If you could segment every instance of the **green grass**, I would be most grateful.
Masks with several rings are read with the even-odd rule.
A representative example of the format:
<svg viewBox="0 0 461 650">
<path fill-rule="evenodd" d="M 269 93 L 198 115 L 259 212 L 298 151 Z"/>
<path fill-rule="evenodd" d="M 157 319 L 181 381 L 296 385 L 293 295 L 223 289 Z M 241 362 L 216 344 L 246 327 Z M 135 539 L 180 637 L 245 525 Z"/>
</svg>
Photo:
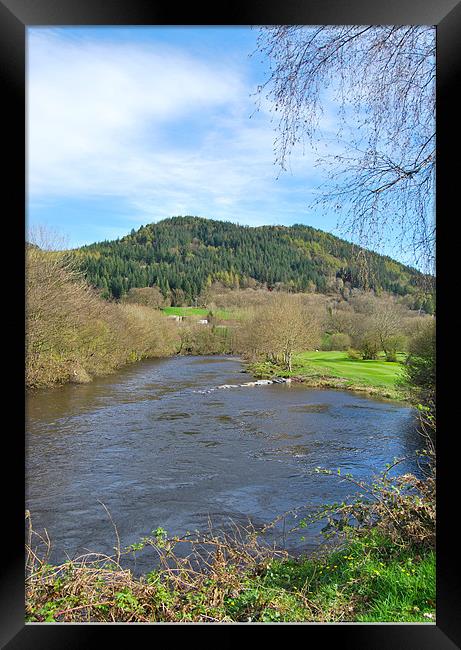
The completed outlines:
<svg viewBox="0 0 461 650">
<path fill-rule="evenodd" d="M 321 374 L 348 379 L 357 383 L 376 387 L 395 388 L 403 368 L 399 362 L 388 362 L 383 359 L 373 360 L 357 360 L 349 359 L 346 352 L 334 351 L 308 351 L 297 355 L 294 359 L 294 374 L 302 374 L 311 375 L 313 370 Z"/>
<path fill-rule="evenodd" d="M 189 316 L 206 317 L 210 310 L 205 308 L 187 307 L 166 307 L 162 309 L 164 314 L 168 315 L 185 316 Z M 217 318 L 225 320 L 229 318 L 229 312 L 224 310 L 219 310 L 216 312 L 214 312 Z"/>
<path fill-rule="evenodd" d="M 253 373 L 255 377 L 264 379 L 276 376 L 293 377 L 311 387 L 318 388 L 325 388 L 344 389 L 368 393 L 369 395 L 401 401 L 410 399 L 404 388 L 397 382 L 401 378 L 403 369 L 400 362 L 386 362 L 383 356 L 376 360 L 361 360 L 349 359 L 346 352 L 336 351 L 307 351 L 295 355 L 293 361 L 293 370 L 289 372 L 281 366 L 270 362 L 256 362 L 249 365 L 249 371 Z M 404 355 L 399 353 L 397 358 L 404 359 Z"/>
<path fill-rule="evenodd" d="M 366 538 L 352 542 L 348 547 L 332 553 L 323 560 L 293 560 L 272 562 L 260 584 L 266 591 L 266 599 L 272 589 L 271 601 L 276 601 L 290 600 L 290 608 L 277 620 L 307 620 L 315 612 L 323 621 L 348 620 L 372 622 L 415 621 L 427 622 L 435 619 L 435 555 L 432 550 L 416 551 L 412 549 L 401 550 L 387 539 L 371 532 Z"/>
</svg>

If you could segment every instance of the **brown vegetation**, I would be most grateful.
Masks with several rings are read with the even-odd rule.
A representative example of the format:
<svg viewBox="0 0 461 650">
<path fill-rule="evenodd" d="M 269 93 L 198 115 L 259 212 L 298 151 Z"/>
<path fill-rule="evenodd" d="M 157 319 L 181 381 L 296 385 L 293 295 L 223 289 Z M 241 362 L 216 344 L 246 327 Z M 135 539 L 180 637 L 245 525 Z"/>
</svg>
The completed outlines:
<svg viewBox="0 0 461 650">
<path fill-rule="evenodd" d="M 159 288 L 155 286 L 150 286 L 152 287 L 131 288 L 125 296 L 123 296 L 123 302 L 131 304 L 135 304 L 147 306 L 156 309 L 160 309 L 169 305 L 170 301 L 165 299 Z"/>
<path fill-rule="evenodd" d="M 46 242 L 40 246 L 28 245 L 26 252 L 26 385 L 33 388 L 72 381 L 80 383 L 90 381 L 93 376 L 107 373 L 123 365 L 143 358 L 167 356 L 175 353 L 190 354 L 217 354 L 236 353 L 251 361 L 270 361 L 291 372 L 294 354 L 310 349 L 349 350 L 352 357 L 357 349 L 363 359 L 374 359 L 382 349 L 388 361 L 396 361 L 397 352 L 405 352 L 433 318 L 408 309 L 401 301 L 390 295 L 354 290 L 346 299 L 339 294 L 291 293 L 261 288 L 229 289 L 218 283 L 209 286 L 202 302 L 210 309 L 206 326 L 189 319 L 177 323 L 165 317 L 161 311 L 166 302 L 157 287 L 132 288 L 120 303 L 102 300 L 98 293 L 88 285 L 78 270 L 73 255 L 55 250 Z M 223 308 L 229 313 L 229 319 L 224 321 L 215 316 Z"/>
<path fill-rule="evenodd" d="M 178 349 L 178 353 L 183 354 L 202 355 L 225 354 L 233 353 L 235 350 L 235 334 L 233 329 L 226 326 L 212 325 L 207 326 L 190 320 L 183 320 L 179 325 L 178 329 L 180 340 L 180 344 Z"/>
<path fill-rule="evenodd" d="M 436 537 L 436 456 L 430 437 L 425 433 L 424 438 L 428 448 L 419 453 L 423 462 L 420 468 L 423 476 L 419 478 L 410 473 L 403 474 L 392 477 L 389 473 L 405 458 L 394 462 L 371 483 L 355 479 L 349 474 L 343 475 L 338 471 L 339 480 L 347 481 L 359 488 L 359 493 L 353 496 L 351 501 L 329 507 L 314 516 L 322 519 L 326 516 L 329 522 L 329 528 L 336 533 L 344 530 L 348 535 L 350 526 L 355 536 L 359 533 L 367 534 L 371 529 L 383 535 L 397 546 L 418 547 L 424 546 L 434 548 Z M 321 473 L 335 475 L 333 471 L 316 469 Z"/>
<path fill-rule="evenodd" d="M 267 296 L 265 305 L 247 310 L 246 316 L 238 337 L 238 348 L 248 358 L 253 360 L 259 357 L 281 364 L 286 370 L 291 371 L 293 356 L 296 352 L 314 348 L 319 345 L 325 311 L 323 306 L 307 302 L 305 295 L 301 294 L 274 293 Z"/>
<path fill-rule="evenodd" d="M 328 319 L 326 328 L 332 337 L 322 345 L 324 349 L 346 349 L 351 348 L 358 351 L 362 359 L 376 359 L 380 350 L 385 353 L 386 361 L 397 361 L 397 352 L 406 352 L 412 339 L 425 329 L 426 325 L 434 320 L 432 316 L 421 315 L 416 311 L 408 309 L 402 301 L 388 294 L 377 296 L 372 292 L 359 291 L 355 290 L 347 301 L 334 301 L 328 307 Z M 336 338 L 339 333 L 344 336 Z"/>
<path fill-rule="evenodd" d="M 89 381 L 92 376 L 106 373 L 127 363 L 147 357 L 158 357 L 171 354 L 176 350 L 178 343 L 178 329 L 156 309 L 142 305 L 110 303 L 102 300 L 94 290 L 86 284 L 69 256 L 63 253 L 28 245 L 26 253 L 26 386 L 33 388 L 72 381 L 81 382 Z"/>
<path fill-rule="evenodd" d="M 276 558 L 287 557 L 286 551 L 275 549 L 263 544 L 252 527 L 234 529 L 228 533 L 210 531 L 182 537 L 167 538 L 167 532 L 160 528 L 131 547 L 121 548 L 116 527 L 116 553 L 112 556 L 96 553 L 89 553 L 53 567 L 48 562 L 51 546 L 48 536 L 33 531 L 29 511 L 25 514 L 30 527 L 26 547 L 26 614 L 29 620 L 71 622 L 97 621 L 118 622 L 169 622 L 193 620 L 206 621 L 223 620 L 223 606 L 226 600 L 244 590 L 248 576 L 260 573 Z M 158 569 L 137 579 L 129 569 L 123 567 L 122 561 L 148 545 L 158 554 Z"/>
</svg>

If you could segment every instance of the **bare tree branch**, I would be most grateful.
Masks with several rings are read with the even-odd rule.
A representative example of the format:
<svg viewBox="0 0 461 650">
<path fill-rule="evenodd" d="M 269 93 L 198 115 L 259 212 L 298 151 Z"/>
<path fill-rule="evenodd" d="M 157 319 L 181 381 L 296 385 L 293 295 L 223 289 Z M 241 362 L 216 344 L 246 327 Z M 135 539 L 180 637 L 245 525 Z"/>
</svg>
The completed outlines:
<svg viewBox="0 0 461 650">
<path fill-rule="evenodd" d="M 394 242 L 399 242 L 401 252 L 411 253 L 413 263 L 428 273 L 434 273 L 435 219 L 434 214 L 435 158 L 435 29 L 431 26 L 273 26 L 260 28 L 257 51 L 266 55 L 270 63 L 269 77 L 258 89 L 259 96 L 268 99 L 278 117 L 278 136 L 274 142 L 276 161 L 284 171 L 293 148 L 302 143 L 316 149 L 323 137 L 322 119 L 328 106 L 335 105 L 337 110 L 337 131 L 331 140 L 339 151 L 332 155 L 319 155 L 317 163 L 325 172 L 327 180 L 322 186 L 320 197 L 311 205 L 331 212 L 332 207 L 339 214 L 341 227 L 361 244 L 377 248 L 391 236 Z"/>
</svg>

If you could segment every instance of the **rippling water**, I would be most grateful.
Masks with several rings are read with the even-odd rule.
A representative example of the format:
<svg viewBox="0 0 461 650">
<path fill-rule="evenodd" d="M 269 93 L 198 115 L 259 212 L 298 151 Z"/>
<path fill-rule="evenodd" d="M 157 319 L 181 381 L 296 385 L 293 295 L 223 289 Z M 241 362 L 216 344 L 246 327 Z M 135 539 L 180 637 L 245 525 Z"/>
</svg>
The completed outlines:
<svg viewBox="0 0 461 650">
<path fill-rule="evenodd" d="M 46 528 L 53 543 L 53 562 L 86 550 L 111 553 L 115 542 L 112 524 L 100 502 L 105 503 L 117 527 L 123 545 L 132 544 L 160 525 L 172 534 L 207 528 L 210 520 L 216 528 L 228 526 L 229 522 L 245 523 L 250 518 L 257 527 L 271 521 L 279 514 L 297 507 L 341 500 L 352 490 L 350 484 L 315 472 L 317 466 L 349 472 L 358 478 L 366 478 L 379 471 L 395 457 L 413 456 L 420 443 L 411 409 L 400 404 L 374 400 L 346 391 L 311 389 L 298 385 L 273 385 L 224 389 L 217 386 L 249 382 L 238 359 L 230 357 L 178 357 L 142 362 L 86 385 L 71 385 L 36 392 L 27 399 L 26 496 L 35 529 Z M 284 537 L 282 542 L 292 549 L 308 550 L 318 542 L 316 531 Z M 415 470 L 415 462 L 411 459 L 399 466 L 401 470 Z M 152 558 L 137 560 L 141 569 L 147 569 Z"/>
</svg>

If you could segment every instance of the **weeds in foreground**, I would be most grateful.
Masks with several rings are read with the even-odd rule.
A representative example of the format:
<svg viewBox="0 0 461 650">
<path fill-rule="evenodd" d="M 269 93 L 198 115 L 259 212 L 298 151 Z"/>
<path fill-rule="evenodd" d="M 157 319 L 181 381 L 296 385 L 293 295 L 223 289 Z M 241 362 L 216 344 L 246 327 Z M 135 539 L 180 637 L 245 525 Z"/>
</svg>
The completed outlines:
<svg viewBox="0 0 461 650">
<path fill-rule="evenodd" d="M 287 556 L 286 551 L 279 551 L 259 543 L 253 529 L 236 529 L 227 535 L 222 533 L 168 538 L 165 530 L 159 527 L 151 536 L 142 538 L 139 542 L 123 549 L 118 545 L 113 556 L 89 553 L 55 567 L 48 563 L 51 547 L 49 537 L 33 531 L 29 512 L 25 514 L 29 523 L 26 564 L 27 620 L 32 621 L 175 621 L 200 620 L 207 621 L 232 620 L 226 612 L 229 601 L 245 589 L 250 577 L 260 575 L 275 558 Z M 158 554 L 159 568 L 137 579 L 122 564 L 124 557 L 140 551 L 147 546 L 153 547 Z M 187 548 L 186 555 L 178 553 L 178 547 Z"/>
<path fill-rule="evenodd" d="M 389 476 L 395 462 L 370 486 L 338 471 L 336 480 L 347 480 L 359 488 L 360 496 L 349 503 L 335 504 L 319 510 L 314 517 L 302 520 L 298 530 L 321 518 L 326 520 L 325 534 L 338 543 L 308 558 L 294 558 L 264 542 L 264 531 L 257 531 L 252 527 L 234 527 L 230 533 L 209 533 L 170 538 L 162 527 L 128 547 L 122 549 L 114 521 L 117 542 L 114 555 L 86 554 L 57 566 L 49 564 L 51 544 L 47 535 L 34 533 L 29 512 L 26 566 L 26 619 L 31 622 L 61 621 L 66 622 L 180 622 L 373 621 L 411 621 L 430 622 L 435 620 L 435 487 L 434 470 L 429 466 L 429 474 L 422 480 L 408 474 L 393 479 Z M 139 578 L 122 565 L 126 557 L 140 552 L 147 547 L 154 548 L 158 556 L 158 568 Z"/>
<path fill-rule="evenodd" d="M 317 472 L 335 476 L 356 486 L 360 490 L 347 501 L 329 505 L 312 516 L 301 521 L 300 527 L 307 526 L 316 520 L 326 519 L 327 523 L 324 529 L 325 537 L 342 537 L 346 540 L 359 538 L 372 530 L 391 541 L 397 547 L 404 548 L 435 547 L 436 495 L 435 468 L 427 461 L 428 453 L 424 453 L 426 476 L 421 478 L 409 473 L 391 477 L 388 473 L 400 463 L 402 459 L 388 465 L 385 471 L 371 483 L 357 480 L 350 474 L 342 474 L 339 468 L 336 473 L 318 467 Z"/>
</svg>

